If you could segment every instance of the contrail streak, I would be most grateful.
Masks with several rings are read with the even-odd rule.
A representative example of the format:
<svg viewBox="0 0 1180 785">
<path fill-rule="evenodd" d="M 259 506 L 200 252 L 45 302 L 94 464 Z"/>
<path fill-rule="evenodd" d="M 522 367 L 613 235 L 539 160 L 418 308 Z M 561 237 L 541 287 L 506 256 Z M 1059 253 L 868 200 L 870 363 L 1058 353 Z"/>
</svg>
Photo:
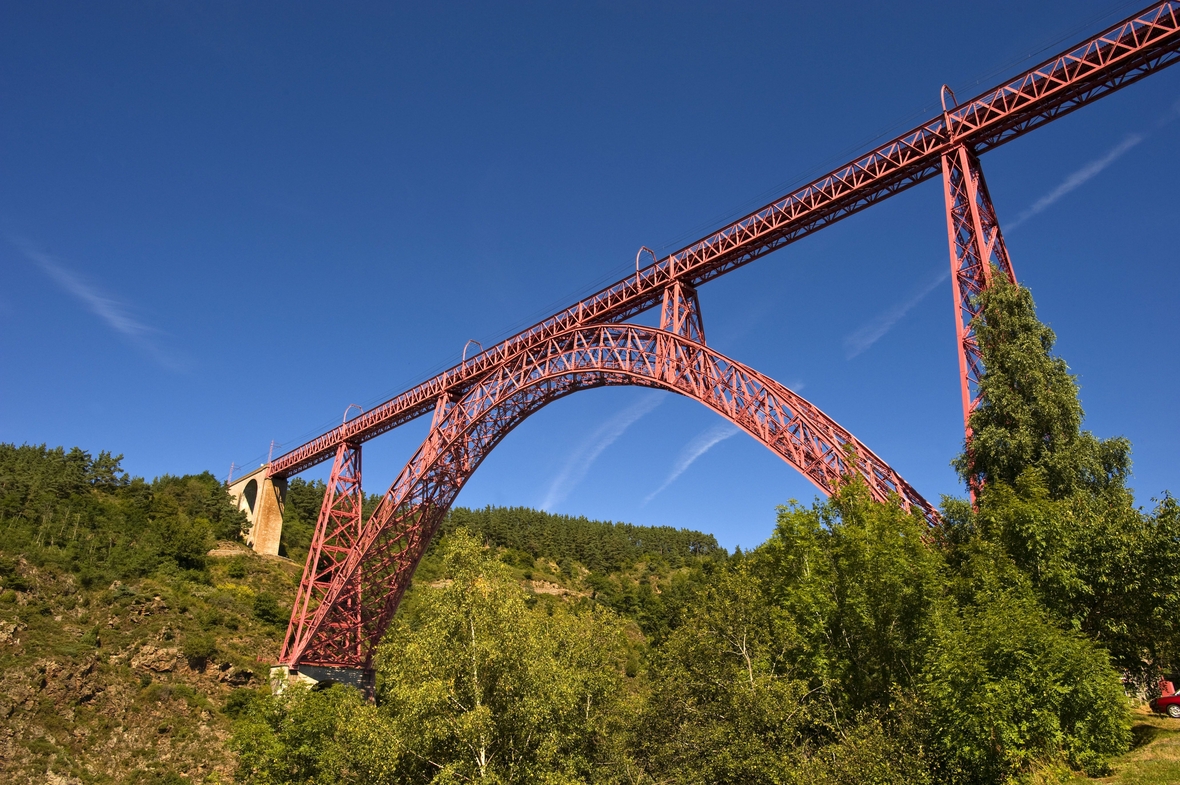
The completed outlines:
<svg viewBox="0 0 1180 785">
<path fill-rule="evenodd" d="M 1010 224 L 1003 229 L 1011 231 L 1046 209 L 1063 197 L 1079 187 L 1111 165 L 1119 158 L 1146 138 L 1144 134 L 1130 134 L 1101 158 L 1090 162 L 1070 175 L 1057 187 L 1039 199 L 1030 207 L 1024 211 Z"/>
<path fill-rule="evenodd" d="M 638 401 L 610 418 L 573 452 L 551 484 L 541 505 L 541 509 L 548 511 L 565 499 L 568 495 L 584 478 L 594 461 L 629 428 L 637 421 L 658 406 L 663 400 L 663 396 L 645 396 Z"/>
<path fill-rule="evenodd" d="M 930 279 L 908 299 L 896 305 L 847 336 L 844 341 L 847 359 L 853 359 L 873 345 L 912 309 L 939 285 L 949 277 L 949 269 L 944 269 L 940 274 Z"/>
<path fill-rule="evenodd" d="M 739 429 L 730 423 L 723 422 L 708 429 L 697 436 L 682 449 L 670 473 L 661 486 L 647 496 L 641 504 L 645 505 L 675 481 L 698 459 L 719 443 L 739 433 Z"/>
<path fill-rule="evenodd" d="M 131 315 L 124 304 L 108 296 L 62 265 L 61 261 L 55 257 L 37 250 L 28 243 L 10 239 L 26 257 L 35 264 L 61 288 L 74 297 L 111 329 L 118 333 L 166 369 L 173 371 L 183 370 L 183 364 L 160 348 L 153 337 L 159 334 L 158 330 L 138 320 Z"/>
<path fill-rule="evenodd" d="M 1034 202 L 1030 207 L 1019 214 L 1015 220 L 1003 226 L 1005 233 L 1011 232 L 1096 176 L 1148 137 L 1150 132 L 1130 134 L 1100 158 L 1086 164 L 1068 176 L 1055 188 Z M 846 337 L 845 345 L 847 360 L 856 357 L 874 344 L 936 287 L 950 275 L 945 271 L 909 299 L 900 303 Z M 1156 131 L 1180 116 L 1180 100 L 1170 107 L 1169 111 L 1154 124 L 1151 131 Z"/>
</svg>

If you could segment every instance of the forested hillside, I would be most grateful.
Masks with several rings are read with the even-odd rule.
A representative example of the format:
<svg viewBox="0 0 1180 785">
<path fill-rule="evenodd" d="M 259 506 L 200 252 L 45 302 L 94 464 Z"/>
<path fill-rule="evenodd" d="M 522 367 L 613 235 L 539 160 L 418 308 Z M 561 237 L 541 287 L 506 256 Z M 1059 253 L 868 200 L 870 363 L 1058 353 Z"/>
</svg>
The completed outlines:
<svg viewBox="0 0 1180 785">
<path fill-rule="evenodd" d="M 1127 759 L 1152 782 L 1175 781 L 1180 755 L 1121 758 L 1133 744 L 1168 738 L 1170 719 L 1133 727 L 1133 699 L 1180 666 L 1180 506 L 1166 494 L 1151 510 L 1138 509 L 1128 488 L 1130 444 L 1085 432 L 1078 391 L 1026 289 L 1000 284 L 984 295 L 979 337 L 987 369 L 983 405 L 971 418 L 976 441 L 954 463 L 977 500 L 943 499 L 943 525 L 931 531 L 918 513 L 875 501 L 854 477 L 826 502 L 782 506 L 770 540 L 752 552 L 729 555 L 702 532 L 592 521 L 521 508 L 453 509 L 379 649 L 376 702 L 342 686 L 270 695 L 265 670 L 277 651 L 323 493 L 323 483 L 292 481 L 284 521 L 283 558 L 260 558 L 239 543 L 243 522 L 212 475 L 130 479 L 108 453 L 0 445 L 0 711 L 0 779 L 16 782 L 487 783 L 1037 783 L 1086 781 Z"/>
<path fill-rule="evenodd" d="M 278 651 L 323 490 L 322 483 L 293 482 L 284 537 L 301 561 L 260 557 L 240 543 L 244 517 L 229 503 L 224 486 L 210 474 L 145 480 L 125 475 L 118 456 L 57 448 L 0 444 L 0 711 L 6 732 L 0 739 L 0 782 L 44 782 L 48 771 L 63 782 L 230 782 L 238 765 L 229 741 L 232 721 L 269 692 L 266 672 Z M 462 516 L 492 523 L 476 535 L 532 606 L 557 607 L 586 603 L 638 608 L 653 629 L 667 626 L 669 586 L 693 586 L 725 555 L 712 537 L 701 533 L 568 519 L 526 509 L 455 510 L 422 567 L 405 607 L 419 605 L 420 583 L 437 581 L 443 570 L 443 544 Z M 591 574 L 578 557 L 607 553 L 614 562 Z M 507 529 L 516 520 L 530 533 L 526 551 Z M 638 671 L 639 648 L 632 642 L 621 668 Z M 623 630 L 635 641 L 644 637 L 633 622 Z"/>
<path fill-rule="evenodd" d="M 181 773 L 195 780 L 232 777 L 235 761 L 224 745 L 229 725 L 225 712 L 234 690 L 255 688 L 266 673 L 255 657 L 271 651 L 285 621 L 282 605 L 296 582 L 298 570 L 279 562 L 263 562 L 242 545 L 227 543 L 220 557 L 207 556 L 218 538 L 237 539 L 244 520 L 227 499 L 223 485 L 210 475 L 132 479 L 120 469 L 120 457 L 41 447 L 0 445 L 0 713 L 6 730 L 0 738 L 0 781 L 45 782 L 49 772 L 61 782 L 179 782 Z"/>
</svg>

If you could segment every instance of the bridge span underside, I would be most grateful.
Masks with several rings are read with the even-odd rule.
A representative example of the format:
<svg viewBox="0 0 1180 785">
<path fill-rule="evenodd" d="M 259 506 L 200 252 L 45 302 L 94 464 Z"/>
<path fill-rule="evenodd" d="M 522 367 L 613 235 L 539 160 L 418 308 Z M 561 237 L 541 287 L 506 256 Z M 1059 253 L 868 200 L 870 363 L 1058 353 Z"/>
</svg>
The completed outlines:
<svg viewBox="0 0 1180 785">
<path fill-rule="evenodd" d="M 819 409 L 784 386 L 680 334 L 633 325 L 600 325 L 567 331 L 506 363 L 457 400 L 440 398 L 429 435 L 399 475 L 367 522 L 360 522 L 359 481 L 341 475 L 353 470 L 359 476 L 359 445 L 341 445 L 320 520 L 330 520 L 333 507 L 350 511 L 313 543 L 282 657 L 283 663 L 369 668 L 375 646 L 391 620 L 417 565 L 452 502 L 484 458 L 514 427 L 549 403 L 581 390 L 607 386 L 641 386 L 674 392 L 700 401 L 767 446 L 829 495 L 847 476 L 861 476 L 875 499 L 896 500 L 936 524 L 938 512 L 881 459 Z"/>
</svg>

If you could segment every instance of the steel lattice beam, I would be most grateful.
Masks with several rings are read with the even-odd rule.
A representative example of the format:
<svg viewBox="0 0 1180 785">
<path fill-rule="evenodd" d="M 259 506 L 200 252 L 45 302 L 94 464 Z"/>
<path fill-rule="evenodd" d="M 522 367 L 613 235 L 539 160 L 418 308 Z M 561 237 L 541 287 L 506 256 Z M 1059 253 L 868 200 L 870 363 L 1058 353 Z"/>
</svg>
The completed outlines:
<svg viewBox="0 0 1180 785">
<path fill-rule="evenodd" d="M 302 609 L 307 618 L 296 641 L 285 652 L 284 662 L 293 668 L 301 664 L 369 668 L 375 645 L 391 620 L 415 568 L 452 501 L 486 455 L 520 422 L 547 404 L 579 390 L 612 385 L 643 386 L 673 391 L 704 403 L 777 453 L 828 495 L 849 475 L 863 477 L 874 499 L 898 499 L 905 507 L 918 510 L 932 525 L 938 522 L 938 511 L 875 454 L 811 403 L 774 381 L 685 337 L 699 323 L 694 307 L 679 319 L 682 334 L 631 325 L 600 325 L 563 332 L 501 364 L 458 400 L 440 398 L 431 432 L 376 508 L 342 562 L 334 564 L 330 585 L 316 596 L 318 604 Z M 361 609 L 359 628 L 348 604 L 340 601 L 358 583 Z"/>
<path fill-rule="evenodd" d="M 662 303 L 664 289 L 676 281 L 697 286 L 940 173 L 944 157 L 961 148 L 976 156 L 1180 60 L 1180 0 L 1169 0 L 1154 5 L 1011 80 L 956 107 L 730 225 L 616 283 L 272 461 L 268 472 L 275 476 L 291 476 L 332 457 L 341 442 L 363 442 L 433 410 L 440 395 L 462 396 L 484 377 L 520 353 L 531 351 L 556 335 L 590 324 L 619 323 Z"/>
<path fill-rule="evenodd" d="M 970 416 L 980 403 L 978 387 L 983 374 L 983 363 L 975 333 L 974 321 L 979 309 L 979 296 L 991 285 L 993 276 L 998 273 L 1015 285 L 1017 281 L 978 159 L 963 145 L 943 155 L 943 174 L 960 365 L 961 387 L 965 429 L 970 439 Z"/>
<path fill-rule="evenodd" d="M 311 616 L 329 590 L 340 569 L 362 532 L 362 525 L 361 446 L 357 443 L 344 443 L 339 446 L 327 486 L 284 642 L 280 661 L 288 662 L 290 652 L 303 647 L 309 637 Z M 359 634 L 362 627 L 359 581 L 350 578 L 334 594 L 337 610 L 331 622 L 333 628 L 330 637 L 335 647 L 333 653 L 335 660 L 353 661 L 365 650 Z"/>
</svg>

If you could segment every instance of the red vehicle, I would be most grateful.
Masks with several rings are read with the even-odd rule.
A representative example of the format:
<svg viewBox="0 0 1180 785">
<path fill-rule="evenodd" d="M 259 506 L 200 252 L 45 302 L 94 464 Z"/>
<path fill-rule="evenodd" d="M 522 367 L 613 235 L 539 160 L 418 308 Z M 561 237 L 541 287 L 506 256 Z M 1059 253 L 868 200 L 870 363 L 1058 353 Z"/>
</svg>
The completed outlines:
<svg viewBox="0 0 1180 785">
<path fill-rule="evenodd" d="M 1162 696 L 1152 700 L 1149 704 L 1151 709 L 1156 712 L 1166 714 L 1170 717 L 1180 719 L 1180 694 L 1174 694 L 1166 696 Z"/>
</svg>

